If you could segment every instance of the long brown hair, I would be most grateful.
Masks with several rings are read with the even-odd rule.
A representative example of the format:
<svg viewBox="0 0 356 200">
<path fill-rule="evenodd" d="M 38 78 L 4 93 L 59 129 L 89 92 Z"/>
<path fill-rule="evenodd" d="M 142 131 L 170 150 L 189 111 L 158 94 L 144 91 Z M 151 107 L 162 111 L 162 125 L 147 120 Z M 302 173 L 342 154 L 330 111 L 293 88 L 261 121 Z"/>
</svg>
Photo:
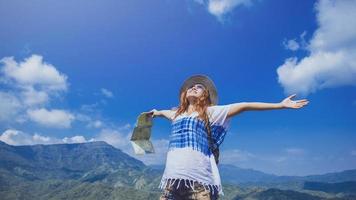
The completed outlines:
<svg viewBox="0 0 356 200">
<path fill-rule="evenodd" d="M 209 91 L 205 89 L 200 97 L 199 97 L 195 106 L 196 111 L 199 113 L 199 118 L 200 118 L 205 121 L 207 119 L 207 107 L 211 106 L 212 103 L 211 102 L 209 94 Z M 187 111 L 188 110 L 189 102 L 187 98 L 186 97 L 188 88 L 183 92 L 181 93 L 180 98 L 180 105 L 179 105 L 174 117 L 175 118 L 179 115 Z"/>
<path fill-rule="evenodd" d="M 213 147 L 213 141 L 211 133 L 211 129 L 209 119 L 209 117 L 207 113 L 207 109 L 208 107 L 213 105 L 211 101 L 209 92 L 206 88 L 200 97 L 199 97 L 195 106 L 195 108 L 198 113 L 198 118 L 202 119 L 204 121 L 205 127 L 207 130 L 207 135 L 210 149 L 211 149 L 214 155 L 216 163 L 218 164 L 219 152 L 219 148 L 217 147 Z M 180 98 L 180 104 L 173 118 L 174 119 L 179 115 L 187 111 L 188 110 L 189 102 L 187 98 L 186 97 L 188 89 L 187 87 L 185 91 L 181 93 Z"/>
</svg>

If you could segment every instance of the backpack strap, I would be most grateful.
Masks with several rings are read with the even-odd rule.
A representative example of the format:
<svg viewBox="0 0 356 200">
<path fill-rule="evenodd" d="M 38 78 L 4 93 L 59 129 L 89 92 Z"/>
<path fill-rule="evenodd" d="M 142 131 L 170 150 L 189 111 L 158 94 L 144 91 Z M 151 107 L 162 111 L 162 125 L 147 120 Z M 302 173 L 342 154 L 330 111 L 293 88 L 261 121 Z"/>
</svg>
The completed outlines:
<svg viewBox="0 0 356 200">
<path fill-rule="evenodd" d="M 219 147 L 216 145 L 215 149 L 214 146 L 212 135 L 211 132 L 210 122 L 209 119 L 207 124 L 204 125 L 206 125 L 208 140 L 209 144 L 209 148 L 210 148 L 214 156 L 216 163 L 217 165 L 219 162 Z"/>
</svg>

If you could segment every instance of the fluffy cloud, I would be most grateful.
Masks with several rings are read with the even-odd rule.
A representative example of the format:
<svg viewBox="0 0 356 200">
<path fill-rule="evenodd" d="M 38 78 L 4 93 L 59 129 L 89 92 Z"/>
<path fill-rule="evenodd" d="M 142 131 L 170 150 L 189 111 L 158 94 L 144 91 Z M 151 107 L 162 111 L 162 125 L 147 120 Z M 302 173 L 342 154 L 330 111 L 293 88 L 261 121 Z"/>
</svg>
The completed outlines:
<svg viewBox="0 0 356 200">
<path fill-rule="evenodd" d="M 61 140 L 65 143 L 83 143 L 87 142 L 94 141 L 94 139 L 88 140 L 86 140 L 84 136 L 74 136 L 72 137 L 65 137 Z"/>
<path fill-rule="evenodd" d="M 71 122 L 75 119 L 74 115 L 66 111 L 62 110 L 52 109 L 54 110 L 49 110 L 43 108 L 39 109 L 35 109 L 26 111 L 28 115 L 31 120 L 45 126 L 51 127 L 66 128 L 70 128 L 71 126 Z"/>
<path fill-rule="evenodd" d="M 206 6 L 209 12 L 210 13 L 215 16 L 219 19 L 221 20 L 226 14 L 230 12 L 235 8 L 241 5 L 245 6 L 249 6 L 252 5 L 252 0 L 195 0 L 195 2 L 196 2 L 205 6 Z"/>
<path fill-rule="evenodd" d="M 0 140 L 8 144 L 13 145 L 24 145 L 45 144 L 49 144 L 70 143 L 80 143 L 94 141 L 94 139 L 87 140 L 82 136 L 80 136 L 66 137 L 62 139 L 40 135 L 36 133 L 32 135 L 18 130 L 12 129 L 8 129 L 0 135 Z"/>
<path fill-rule="evenodd" d="M 8 118 L 16 119 L 17 122 L 23 122 L 29 119 L 37 123 L 48 127 L 67 128 L 71 127 L 71 123 L 75 118 L 72 114 L 67 111 L 55 109 L 49 110 L 39 107 L 43 107 L 50 101 L 52 97 L 58 97 L 61 92 L 67 91 L 68 85 L 67 80 L 67 76 L 59 72 L 54 66 L 43 61 L 43 57 L 39 55 L 33 55 L 19 62 L 15 61 L 13 57 L 5 57 L 0 60 L 1 83 L 11 90 L 11 92 L 0 92 L 0 121 L 4 121 Z"/>
<path fill-rule="evenodd" d="M 284 45 L 286 49 L 294 51 L 298 50 L 300 48 L 299 44 L 295 39 L 291 39 L 291 40 L 286 41 L 282 44 Z"/>
<path fill-rule="evenodd" d="M 306 43 L 305 38 L 305 37 L 307 33 L 305 30 L 300 36 L 299 38 L 289 39 L 291 40 L 285 40 L 283 41 L 283 45 L 287 50 L 296 51 L 301 49 L 305 50 L 306 49 L 308 44 Z"/>
<path fill-rule="evenodd" d="M 64 115 L 64 111 L 56 112 L 45 112 L 45 109 L 39 110 L 38 107 L 43 107 L 49 103 L 52 97 L 58 97 L 63 92 L 67 91 L 68 84 L 67 81 L 67 76 L 59 72 L 54 66 L 43 61 L 43 57 L 39 55 L 33 55 L 18 62 L 12 57 L 5 57 L 0 60 L 0 82 L 7 90 L 0 91 L 0 121 L 5 121 L 10 122 L 6 119 L 12 119 L 11 122 L 24 122 L 29 118 L 38 123 L 52 126 L 69 127 L 73 117 L 67 113 Z M 39 117 L 49 117 L 40 119 Z"/>
<path fill-rule="evenodd" d="M 102 87 L 101 92 L 105 97 L 109 98 L 113 98 L 114 96 L 112 92 L 107 89 L 103 88 Z"/>
<path fill-rule="evenodd" d="M 316 4 L 317 14 L 318 28 L 309 42 L 306 48 L 310 55 L 300 59 L 293 57 L 286 59 L 283 65 L 279 66 L 277 70 L 278 78 L 279 83 L 283 86 L 286 94 L 297 93 L 304 95 L 326 88 L 330 88 L 349 85 L 356 86 L 356 28 L 356 21 L 352 19 L 356 18 L 356 0 L 350 0 L 338 1 L 332 0 L 321 0 Z"/>
<path fill-rule="evenodd" d="M 131 131 L 124 132 L 119 130 L 123 130 L 127 129 L 126 124 L 125 126 L 117 129 L 103 129 L 95 136 L 90 139 L 86 139 L 83 135 L 78 135 L 71 137 L 58 138 L 45 136 L 36 133 L 32 135 L 18 130 L 13 129 L 9 129 L 4 132 L 0 135 L 0 140 L 8 144 L 13 145 L 23 145 L 46 144 L 73 143 L 81 143 L 97 141 L 104 141 L 109 144 L 121 150 L 131 156 L 139 160 L 143 161 L 146 165 L 153 164 L 162 164 L 165 162 L 166 156 L 168 149 L 168 145 L 169 141 L 165 139 L 152 140 L 155 150 L 155 154 L 135 155 L 130 142 L 131 135 Z"/>
<path fill-rule="evenodd" d="M 130 142 L 130 134 L 124 134 L 115 129 L 102 129 L 99 134 L 95 137 L 95 139 L 100 141 L 104 141 L 116 147 L 125 151 L 126 151 L 129 149 L 131 149 Z"/>
<path fill-rule="evenodd" d="M 52 65 L 44 62 L 42 56 L 38 55 L 32 55 L 24 60 L 23 62 L 16 62 L 13 57 L 5 57 L 0 60 L 1 67 L 1 71 L 3 82 L 8 86 L 17 91 L 19 97 L 24 105 L 25 106 L 30 106 L 43 105 L 49 101 L 49 97 L 56 94 L 67 90 L 67 76 L 61 73 Z"/>
<path fill-rule="evenodd" d="M 99 120 L 94 120 L 96 121 L 90 121 L 87 126 L 89 128 L 101 128 L 103 126 L 103 122 Z"/>
<path fill-rule="evenodd" d="M 7 57 L 3 58 L 0 62 L 4 65 L 2 71 L 6 77 L 11 78 L 15 81 L 21 86 L 23 85 L 28 86 L 39 86 L 44 89 L 52 91 L 63 90 L 67 90 L 67 77 L 59 72 L 53 65 L 43 62 L 43 57 L 39 55 L 33 55 L 28 58 L 26 58 L 24 62 L 16 62 L 13 57 Z"/>
<path fill-rule="evenodd" d="M 20 101 L 13 95 L 9 93 L 5 93 L 0 91 L 0 121 L 4 121 L 13 120 L 16 115 L 21 107 Z"/>
<path fill-rule="evenodd" d="M 43 91 L 39 91 L 30 86 L 25 87 L 24 85 L 23 90 L 21 93 L 21 96 L 23 100 L 24 105 L 29 107 L 37 105 L 42 105 L 49 101 L 49 95 L 47 92 Z"/>
</svg>

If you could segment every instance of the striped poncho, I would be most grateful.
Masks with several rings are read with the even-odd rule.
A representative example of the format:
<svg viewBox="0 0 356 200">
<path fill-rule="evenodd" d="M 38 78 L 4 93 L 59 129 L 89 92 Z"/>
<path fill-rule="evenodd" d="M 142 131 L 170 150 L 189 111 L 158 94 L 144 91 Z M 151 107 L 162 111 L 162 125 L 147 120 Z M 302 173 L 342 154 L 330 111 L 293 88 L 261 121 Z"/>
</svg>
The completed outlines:
<svg viewBox="0 0 356 200">
<path fill-rule="evenodd" d="M 218 191 L 220 195 L 224 195 L 221 184 L 220 175 L 215 160 L 214 156 L 210 150 L 204 121 L 198 117 L 197 111 L 189 115 L 185 113 L 178 116 L 173 120 L 174 112 L 172 112 L 172 130 L 170 136 L 168 154 L 167 152 L 166 164 L 159 188 L 164 189 L 168 183 L 173 185 L 177 180 L 178 182 L 177 188 L 184 184 L 194 190 L 194 182 L 198 182 L 204 185 L 205 189 L 213 192 Z M 231 119 L 226 117 L 231 105 L 228 105 L 217 105 L 208 107 L 207 112 L 209 117 L 212 137 L 215 145 L 219 146 L 223 141 L 227 132 Z M 172 180 L 169 183 L 168 180 Z"/>
</svg>

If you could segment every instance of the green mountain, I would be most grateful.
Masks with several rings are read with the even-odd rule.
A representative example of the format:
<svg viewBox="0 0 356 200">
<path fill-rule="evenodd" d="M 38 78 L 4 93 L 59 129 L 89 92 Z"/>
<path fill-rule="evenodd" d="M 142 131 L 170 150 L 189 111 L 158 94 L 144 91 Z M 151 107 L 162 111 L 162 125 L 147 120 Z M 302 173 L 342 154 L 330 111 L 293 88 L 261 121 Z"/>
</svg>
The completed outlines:
<svg viewBox="0 0 356 200">
<path fill-rule="evenodd" d="M 228 184 L 237 185 L 246 187 L 251 186 L 257 186 L 270 188 L 271 187 L 288 190 L 289 189 L 303 189 L 305 182 L 325 182 L 332 183 L 343 182 L 356 181 L 356 170 L 346 170 L 341 172 L 322 174 L 324 175 L 298 176 L 279 176 L 271 174 L 266 173 L 252 169 L 247 169 L 238 167 L 233 165 L 225 164 L 219 164 L 219 169 L 221 178 L 224 184 Z M 151 168 L 163 172 L 164 168 L 164 165 L 150 165 Z"/>
<path fill-rule="evenodd" d="M 161 193 L 158 187 L 164 167 L 160 166 L 147 166 L 118 149 L 104 142 L 96 142 L 73 144 L 36 145 L 18 146 L 12 146 L 0 141 L 0 196 L 2 200 L 13 199 L 39 200 L 72 199 L 121 199 L 125 200 L 136 199 L 158 199 Z M 355 197 L 349 194 L 329 192 L 322 187 L 315 191 L 316 188 L 302 188 L 298 186 L 295 191 L 268 188 L 257 184 L 245 187 L 227 182 L 223 184 L 225 196 L 220 196 L 222 200 L 239 199 L 291 199 L 351 199 Z M 221 170 L 224 176 L 230 173 L 230 180 L 237 179 L 258 183 L 262 180 L 273 180 L 279 177 L 252 170 L 239 169 L 233 166 L 222 166 Z M 344 177 L 336 173 L 336 177 Z M 281 181 L 281 185 L 286 184 Z"/>
<path fill-rule="evenodd" d="M 356 194 L 356 182 L 354 181 L 350 181 L 346 182 L 331 183 L 315 182 L 306 182 L 304 183 L 304 187 L 303 189 L 311 190 L 322 191 L 330 193 L 343 193 Z"/>
<path fill-rule="evenodd" d="M 97 142 L 74 144 L 33 145 L 29 146 L 13 146 L 0 142 L 0 195 L 4 196 L 14 190 L 20 190 L 15 193 L 23 194 L 27 194 L 26 190 L 36 191 L 35 195 L 41 195 L 41 191 L 46 191 L 51 189 L 53 182 L 57 186 L 66 188 L 70 185 L 70 190 L 65 193 L 89 183 L 103 183 L 99 187 L 110 188 L 130 188 L 124 191 L 135 190 L 139 190 L 143 192 L 158 194 L 158 187 L 161 173 L 146 166 L 140 161 L 133 158 L 119 150 L 104 142 Z"/>
</svg>

